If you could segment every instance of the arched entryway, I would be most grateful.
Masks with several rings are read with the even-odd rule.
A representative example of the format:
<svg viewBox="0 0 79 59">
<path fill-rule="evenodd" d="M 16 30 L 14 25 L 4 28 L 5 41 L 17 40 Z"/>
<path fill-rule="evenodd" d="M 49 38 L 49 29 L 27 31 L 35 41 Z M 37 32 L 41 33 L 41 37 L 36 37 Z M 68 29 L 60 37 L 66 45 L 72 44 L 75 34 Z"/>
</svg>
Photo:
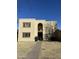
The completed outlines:
<svg viewBox="0 0 79 59">
<path fill-rule="evenodd" d="M 43 38 L 43 25 L 44 24 L 40 23 L 38 25 L 38 34 L 39 40 L 41 40 L 42 42 Z"/>
</svg>

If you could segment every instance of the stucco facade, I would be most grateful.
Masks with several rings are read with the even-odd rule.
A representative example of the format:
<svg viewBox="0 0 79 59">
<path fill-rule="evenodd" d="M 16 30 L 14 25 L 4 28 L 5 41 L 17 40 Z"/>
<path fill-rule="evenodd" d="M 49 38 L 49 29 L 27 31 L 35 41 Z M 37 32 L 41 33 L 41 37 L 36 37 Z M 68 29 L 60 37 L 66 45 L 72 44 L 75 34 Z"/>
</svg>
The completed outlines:
<svg viewBox="0 0 79 59">
<path fill-rule="evenodd" d="M 19 19 L 19 28 L 18 37 L 18 41 L 35 41 L 35 37 L 38 36 L 38 32 L 39 32 L 40 32 L 44 35 L 41 36 L 43 36 L 43 40 L 45 40 L 45 34 L 49 33 L 49 30 L 51 33 L 52 28 L 54 32 L 56 28 L 56 23 L 57 25 L 56 21 L 51 21 L 41 20 L 37 20 L 33 18 L 28 18 L 30 19 L 23 18 L 25 19 Z M 38 24 L 42 24 L 42 32 L 41 29 L 40 31 L 39 31 L 38 30 Z M 26 23 L 25 25 L 26 25 L 24 28 L 23 24 Z M 24 32 L 24 37 L 23 35 Z M 27 25 L 28 25 L 28 26 L 27 27 Z M 40 26 L 40 28 L 41 28 L 41 27 Z"/>
</svg>

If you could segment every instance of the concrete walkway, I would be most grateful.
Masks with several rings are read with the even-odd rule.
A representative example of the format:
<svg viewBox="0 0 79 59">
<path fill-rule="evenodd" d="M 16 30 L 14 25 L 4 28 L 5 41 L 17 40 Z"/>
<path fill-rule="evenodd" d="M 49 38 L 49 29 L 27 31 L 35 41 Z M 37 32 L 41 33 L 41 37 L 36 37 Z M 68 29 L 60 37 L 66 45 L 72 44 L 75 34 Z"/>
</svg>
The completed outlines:
<svg viewBox="0 0 79 59">
<path fill-rule="evenodd" d="M 39 57 L 40 50 L 41 48 L 41 43 L 43 42 L 38 41 L 34 47 L 33 46 L 32 51 L 29 52 L 25 58 L 22 59 L 38 59 Z"/>
</svg>

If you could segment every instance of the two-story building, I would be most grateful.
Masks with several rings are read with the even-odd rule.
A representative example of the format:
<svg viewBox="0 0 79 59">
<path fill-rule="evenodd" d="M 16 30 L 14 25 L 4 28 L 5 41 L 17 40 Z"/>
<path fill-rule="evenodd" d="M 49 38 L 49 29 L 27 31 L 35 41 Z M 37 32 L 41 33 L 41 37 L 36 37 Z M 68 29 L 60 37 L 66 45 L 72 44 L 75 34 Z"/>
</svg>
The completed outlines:
<svg viewBox="0 0 79 59">
<path fill-rule="evenodd" d="M 18 37 L 18 41 L 35 41 L 35 37 L 37 36 L 41 38 L 43 40 L 45 40 L 45 35 L 55 31 L 57 27 L 56 24 L 57 24 L 56 21 L 52 21 L 42 20 L 38 20 L 34 18 L 22 18 L 20 19 L 19 20 L 19 28 Z"/>
</svg>

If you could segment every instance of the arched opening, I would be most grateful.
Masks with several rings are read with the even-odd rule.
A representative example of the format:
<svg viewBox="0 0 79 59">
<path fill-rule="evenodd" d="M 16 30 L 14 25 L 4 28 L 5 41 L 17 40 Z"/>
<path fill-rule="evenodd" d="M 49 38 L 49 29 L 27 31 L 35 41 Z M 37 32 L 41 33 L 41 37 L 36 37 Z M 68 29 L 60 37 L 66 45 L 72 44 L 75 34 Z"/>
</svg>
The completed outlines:
<svg viewBox="0 0 79 59">
<path fill-rule="evenodd" d="M 43 40 L 43 25 L 44 24 L 40 23 L 38 25 L 38 36 L 39 40 Z"/>
</svg>

